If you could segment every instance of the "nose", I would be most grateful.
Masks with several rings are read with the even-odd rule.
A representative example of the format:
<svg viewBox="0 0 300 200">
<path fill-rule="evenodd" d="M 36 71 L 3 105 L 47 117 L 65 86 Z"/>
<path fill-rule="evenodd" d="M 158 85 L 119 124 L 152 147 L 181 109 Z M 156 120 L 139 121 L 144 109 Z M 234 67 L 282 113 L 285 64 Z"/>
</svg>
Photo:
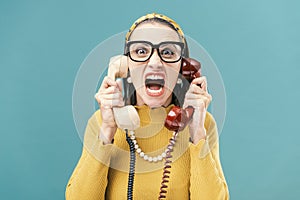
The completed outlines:
<svg viewBox="0 0 300 200">
<path fill-rule="evenodd" d="M 154 51 L 148 62 L 148 66 L 155 69 L 156 68 L 160 68 L 158 69 L 162 68 L 163 64 L 162 65 L 162 60 L 160 58 L 158 54 L 158 50 L 156 49 L 154 49 Z"/>
</svg>

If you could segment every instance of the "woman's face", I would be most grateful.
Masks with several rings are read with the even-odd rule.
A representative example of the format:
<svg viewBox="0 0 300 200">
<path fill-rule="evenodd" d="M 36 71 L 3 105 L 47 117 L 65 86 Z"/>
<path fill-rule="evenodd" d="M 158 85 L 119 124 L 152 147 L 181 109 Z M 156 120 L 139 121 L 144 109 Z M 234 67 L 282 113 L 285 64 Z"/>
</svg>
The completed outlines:
<svg viewBox="0 0 300 200">
<path fill-rule="evenodd" d="M 172 97 L 172 92 L 176 83 L 181 64 L 181 59 L 174 63 L 168 63 L 163 61 L 160 57 L 157 50 L 155 48 L 152 55 L 148 60 L 140 62 L 133 61 L 132 59 L 128 58 L 129 67 L 131 78 L 136 90 L 137 96 L 137 105 L 141 105 L 145 104 L 153 108 L 154 107 L 167 106 L 171 103 Z M 150 23 L 144 23 L 139 25 L 131 34 L 130 41 L 146 41 L 151 43 L 154 45 L 159 44 L 162 42 L 181 42 L 179 37 L 176 31 L 166 25 L 154 22 Z M 166 60 L 169 59 L 174 59 L 174 52 L 179 51 L 178 46 L 174 44 L 168 44 L 159 46 L 160 55 Z M 143 59 L 143 55 L 147 55 L 147 48 L 143 47 L 143 44 L 137 43 L 132 44 L 131 57 L 134 59 L 136 55 L 140 56 L 136 59 Z"/>
</svg>

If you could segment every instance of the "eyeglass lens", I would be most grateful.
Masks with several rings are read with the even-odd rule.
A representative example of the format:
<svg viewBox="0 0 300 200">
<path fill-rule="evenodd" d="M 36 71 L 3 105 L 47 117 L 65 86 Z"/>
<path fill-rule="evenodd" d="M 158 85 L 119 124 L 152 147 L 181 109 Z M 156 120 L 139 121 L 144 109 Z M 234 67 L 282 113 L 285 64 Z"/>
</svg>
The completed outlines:
<svg viewBox="0 0 300 200">
<path fill-rule="evenodd" d="M 143 42 L 134 42 L 129 45 L 129 50 L 130 58 L 135 61 L 142 62 L 147 61 L 152 55 L 154 50 L 154 46 L 149 43 Z M 182 52 L 182 48 L 179 44 L 173 43 L 169 42 L 171 43 L 163 43 L 158 46 L 158 53 L 161 59 L 166 62 L 174 62 L 179 60 L 181 56 Z"/>
</svg>

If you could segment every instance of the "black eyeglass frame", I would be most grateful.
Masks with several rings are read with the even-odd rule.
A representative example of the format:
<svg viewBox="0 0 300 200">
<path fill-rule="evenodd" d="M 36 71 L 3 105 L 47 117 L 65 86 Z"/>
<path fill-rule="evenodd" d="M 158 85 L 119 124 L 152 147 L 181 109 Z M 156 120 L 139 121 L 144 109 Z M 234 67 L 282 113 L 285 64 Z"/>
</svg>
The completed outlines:
<svg viewBox="0 0 300 200">
<path fill-rule="evenodd" d="M 140 40 L 142 41 L 128 41 L 126 44 L 126 51 L 125 55 L 129 56 L 132 61 L 139 62 L 145 62 L 149 60 L 153 54 L 154 53 L 154 49 L 156 49 L 161 60 L 167 63 L 175 63 L 177 62 L 182 58 L 184 50 L 184 44 L 183 42 L 167 41 L 162 42 L 158 44 L 154 44 L 148 41 L 144 41 Z M 130 45 L 134 44 L 135 43 L 145 43 L 150 45 L 151 47 L 151 51 L 150 56 L 145 60 L 141 60 L 143 61 L 133 59 L 130 54 L 130 50 L 129 49 Z M 159 47 L 164 44 L 175 44 L 180 46 L 181 47 L 181 51 L 180 56 L 177 60 L 173 61 L 167 61 L 163 59 L 159 51 Z"/>
</svg>

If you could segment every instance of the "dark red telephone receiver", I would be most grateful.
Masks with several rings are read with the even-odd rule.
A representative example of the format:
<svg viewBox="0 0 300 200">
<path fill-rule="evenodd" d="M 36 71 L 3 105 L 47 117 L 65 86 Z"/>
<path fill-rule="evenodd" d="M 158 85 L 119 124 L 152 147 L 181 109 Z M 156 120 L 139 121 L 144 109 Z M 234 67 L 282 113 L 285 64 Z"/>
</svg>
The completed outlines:
<svg viewBox="0 0 300 200">
<path fill-rule="evenodd" d="M 194 111 L 193 107 L 189 106 L 185 109 L 183 109 L 178 106 L 174 106 L 168 114 L 165 121 L 165 127 L 172 131 L 180 131 L 184 129 L 188 123 L 192 116 Z M 192 80 L 201 76 L 201 64 L 197 60 L 190 58 L 182 58 L 182 76 L 191 84 Z"/>
</svg>

